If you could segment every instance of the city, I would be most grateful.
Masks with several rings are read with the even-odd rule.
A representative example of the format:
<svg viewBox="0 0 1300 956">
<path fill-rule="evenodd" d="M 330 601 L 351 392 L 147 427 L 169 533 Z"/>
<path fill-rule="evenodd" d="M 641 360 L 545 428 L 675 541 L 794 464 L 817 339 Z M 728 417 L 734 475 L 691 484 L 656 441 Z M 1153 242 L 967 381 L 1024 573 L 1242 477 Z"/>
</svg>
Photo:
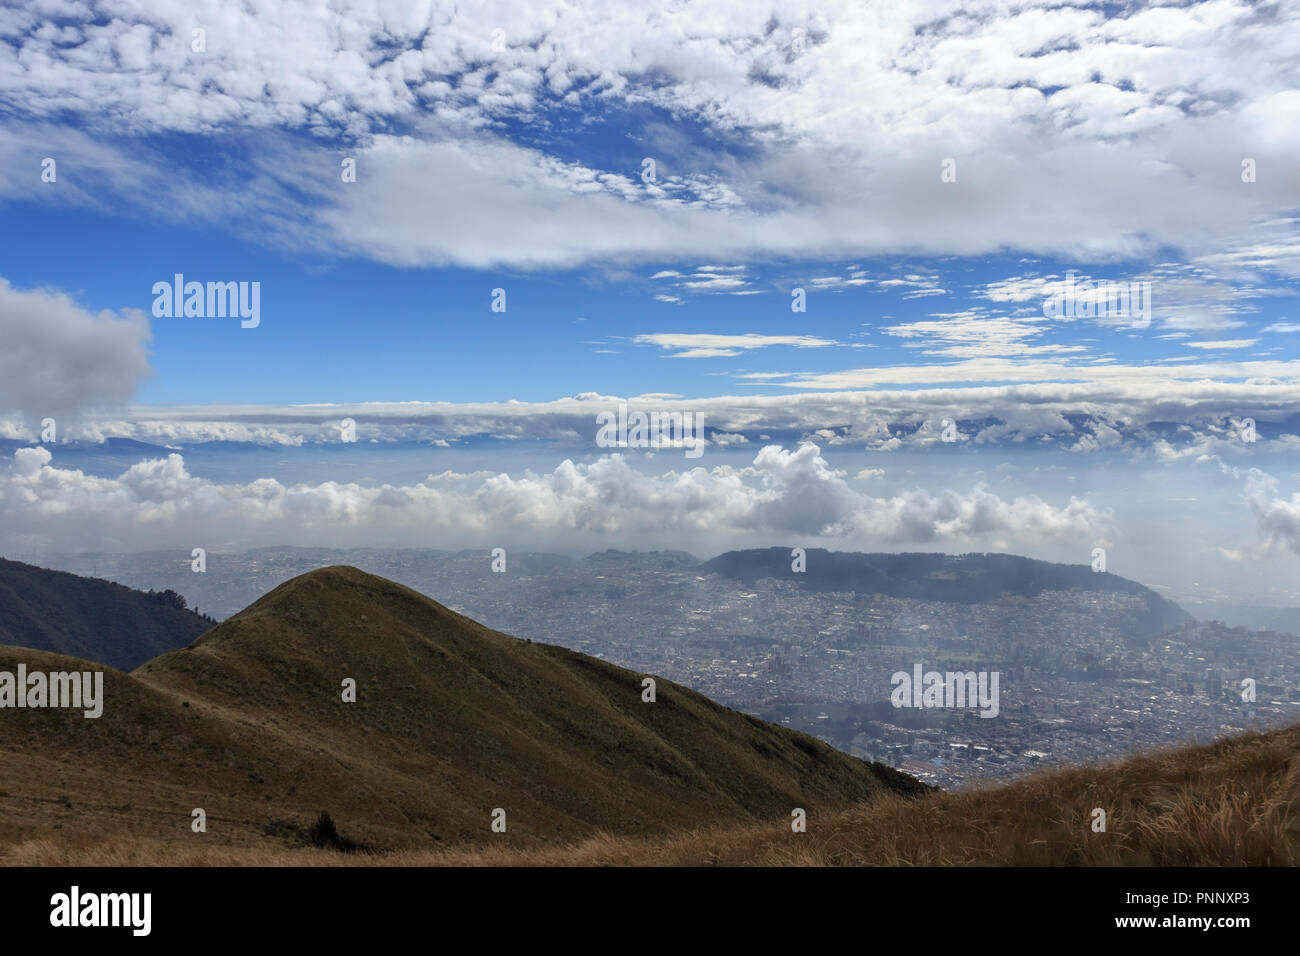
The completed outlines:
<svg viewBox="0 0 1300 956">
<path fill-rule="evenodd" d="M 195 574 L 187 554 L 46 556 L 53 566 L 142 588 L 173 588 L 206 613 L 223 620 L 294 575 L 327 564 L 350 564 L 405 584 L 495 629 L 522 638 L 560 645 L 681 683 L 727 706 L 814 735 L 855 756 L 886 763 L 947 790 L 1018 778 L 1041 768 L 1105 763 L 1136 753 L 1293 722 L 1300 711 L 1300 636 L 1192 620 L 1157 636 L 1141 634 L 1145 603 L 1139 594 L 1063 589 L 969 605 L 839 591 L 814 592 L 788 580 L 763 579 L 748 587 L 717 574 L 701 574 L 697 558 L 682 552 L 601 552 L 582 559 L 535 553 L 509 554 L 503 572 L 492 572 L 488 553 L 280 548 L 208 556 L 207 572 Z M 1000 675 L 1001 708 L 996 720 L 980 719 L 976 710 L 899 709 L 890 704 L 891 675 L 918 662 L 942 671 L 997 671 Z"/>
</svg>

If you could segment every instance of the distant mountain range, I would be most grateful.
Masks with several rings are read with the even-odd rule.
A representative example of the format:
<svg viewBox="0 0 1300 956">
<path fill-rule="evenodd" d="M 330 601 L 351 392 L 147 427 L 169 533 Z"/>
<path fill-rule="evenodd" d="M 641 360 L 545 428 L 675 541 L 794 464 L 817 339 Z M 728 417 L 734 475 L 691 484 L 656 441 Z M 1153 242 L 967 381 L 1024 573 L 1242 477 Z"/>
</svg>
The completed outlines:
<svg viewBox="0 0 1300 956">
<path fill-rule="evenodd" d="M 700 565 L 702 573 L 715 573 L 749 584 L 764 578 L 785 579 L 815 591 L 849 591 L 934 602 L 973 603 L 996 601 L 1006 596 L 1031 597 L 1045 591 L 1081 590 L 1130 594 L 1144 599 L 1148 610 L 1136 620 L 1143 636 L 1151 636 L 1195 619 L 1188 612 L 1139 583 L 1105 572 L 1093 572 L 1089 566 L 1059 564 L 1008 554 L 862 553 L 807 549 L 804 572 L 793 571 L 791 547 L 730 551 Z"/>
<path fill-rule="evenodd" d="M 309 842 L 318 812 L 327 810 L 345 838 L 370 847 L 424 847 L 505 840 L 513 847 L 551 845 L 604 831 L 632 836 L 789 817 L 795 808 L 830 811 L 887 793 L 917 795 L 927 789 L 910 776 L 842 754 L 817 739 L 741 714 L 666 680 L 658 680 L 653 703 L 643 700 L 645 676 L 560 647 L 520 640 L 487 628 L 406 587 L 349 567 L 328 567 L 290 580 L 187 646 L 151 660 L 130 673 L 106 669 L 102 717 L 86 720 L 81 710 L 7 709 L 0 711 L 7 748 L 0 762 L 0 814 L 7 839 L 120 835 L 168 841 L 204 840 L 209 845 L 284 847 Z M 42 598 L 22 613 L 42 614 L 46 605 L 77 621 L 110 620 L 102 584 L 29 568 L 25 578 Z M 0 672 L 98 670 L 101 666 L 59 654 L 0 646 Z M 195 807 L 206 812 L 207 834 L 190 831 Z M 508 837 L 489 829 L 496 809 L 504 810 Z M 120 607 L 149 605 L 147 596 L 127 594 Z M 355 702 L 344 700 L 347 681 L 355 681 Z"/>
<path fill-rule="evenodd" d="M 809 549 L 806 573 L 792 573 L 789 546 L 764 549 L 732 551 L 704 561 L 684 551 L 601 551 L 579 558 L 541 552 L 509 552 L 510 575 L 565 578 L 553 592 L 557 600 L 571 599 L 573 578 L 587 573 L 613 581 L 619 574 L 672 573 L 717 574 L 747 586 L 764 577 L 786 580 L 815 591 L 849 591 L 928 601 L 965 603 L 1002 600 L 1006 595 L 1028 598 L 1045 591 L 1078 589 L 1134 595 L 1148 607 L 1129 618 L 1136 636 L 1150 637 L 1193 619 L 1185 610 L 1139 583 L 1108 573 L 1095 573 L 1086 565 L 1064 565 L 1008 554 L 873 554 Z M 280 583 L 302 573 L 331 564 L 348 564 L 441 597 L 464 581 L 469 568 L 488 570 L 489 557 L 486 551 L 296 548 L 260 548 L 233 555 L 210 553 L 208 574 L 192 574 L 188 552 L 148 552 L 135 555 L 50 556 L 59 566 L 79 574 L 107 574 L 129 586 L 179 590 L 220 617 L 235 613 Z"/>
<path fill-rule="evenodd" d="M 0 643 L 62 653 L 98 661 L 119 669 L 130 669 L 159 654 L 184 646 L 217 623 L 186 608 L 184 598 L 173 591 L 145 593 L 110 582 L 47 569 L 0 558 Z"/>
</svg>

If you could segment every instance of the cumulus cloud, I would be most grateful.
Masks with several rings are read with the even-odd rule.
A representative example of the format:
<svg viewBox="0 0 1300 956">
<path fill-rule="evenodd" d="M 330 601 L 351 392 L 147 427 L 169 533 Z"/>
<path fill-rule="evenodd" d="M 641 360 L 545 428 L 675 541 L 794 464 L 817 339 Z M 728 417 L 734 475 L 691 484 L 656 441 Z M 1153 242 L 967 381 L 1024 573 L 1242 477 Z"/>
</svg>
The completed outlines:
<svg viewBox="0 0 1300 956">
<path fill-rule="evenodd" d="M 1245 497 L 1255 518 L 1259 537 L 1266 547 L 1287 550 L 1296 555 L 1300 555 L 1300 493 L 1293 493 L 1289 499 L 1279 496 L 1276 478 L 1252 468 L 1247 477 Z"/>
<path fill-rule="evenodd" d="M 405 486 L 329 481 L 287 484 L 269 477 L 239 484 L 219 484 L 191 474 L 180 454 L 139 462 L 113 478 L 56 466 L 47 447 L 19 448 L 0 475 L 0 541 L 10 549 L 34 543 L 63 550 L 164 547 L 306 543 L 404 545 L 514 539 L 518 534 L 567 532 L 571 540 L 622 539 L 640 534 L 799 535 L 803 538 L 962 546 L 1013 532 L 1025 541 L 1094 534 L 1109 518 L 1079 498 L 1057 507 L 1033 495 L 1006 500 L 980 486 L 967 491 L 914 489 L 894 496 L 871 496 L 854 489 L 828 466 L 817 445 L 805 444 L 793 450 L 766 445 L 746 468 L 723 466 L 646 474 L 616 453 L 585 464 L 564 460 L 550 474 L 445 473 Z"/>
<path fill-rule="evenodd" d="M 0 280 L 0 409 L 34 421 L 48 417 L 76 416 L 93 409 L 129 400 L 149 371 L 146 346 L 152 336 L 148 319 L 140 310 L 91 313 L 63 293 L 40 290 L 21 291 Z"/>
</svg>

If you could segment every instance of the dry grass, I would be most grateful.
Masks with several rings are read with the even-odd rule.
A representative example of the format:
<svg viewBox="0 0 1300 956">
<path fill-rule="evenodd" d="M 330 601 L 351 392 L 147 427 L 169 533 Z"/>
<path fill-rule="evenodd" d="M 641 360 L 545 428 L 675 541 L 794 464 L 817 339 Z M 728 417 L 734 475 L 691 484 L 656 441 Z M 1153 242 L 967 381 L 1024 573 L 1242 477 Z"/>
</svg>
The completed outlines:
<svg viewBox="0 0 1300 956">
<path fill-rule="evenodd" d="M 625 836 L 667 834 L 698 825 L 756 823 L 803 805 L 811 812 L 846 808 L 884 791 L 922 792 L 913 778 L 851 758 L 819 740 L 723 707 L 690 689 L 660 679 L 654 706 L 642 702 L 642 675 L 557 646 L 524 641 L 492 631 L 407 588 L 349 567 L 324 568 L 287 582 L 184 649 L 155 658 L 129 674 L 106 670 L 104 714 L 93 721 L 70 709 L 6 710 L 0 752 L 0 845 L 76 838 L 87 833 L 117 840 L 193 843 L 273 851 L 288 850 L 323 809 L 344 835 L 368 846 L 429 851 L 494 842 L 489 826 L 493 808 L 507 809 L 513 848 L 567 845 L 603 829 Z M 82 670 L 95 667 L 52 653 L 0 646 L 0 670 Z M 189 832 L 192 809 L 203 808 L 210 826 L 202 838 Z M 342 702 L 341 679 L 356 680 L 356 701 Z"/>
<path fill-rule="evenodd" d="M 963 794 L 939 794 L 912 800 L 888 794 L 846 811 L 809 815 L 807 834 L 793 834 L 787 822 L 682 832 L 663 838 L 627 838 L 601 832 L 570 845 L 536 849 L 513 848 L 503 836 L 500 845 L 456 850 L 415 850 L 373 855 L 210 847 L 191 841 L 160 842 L 126 838 L 35 840 L 0 849 L 0 862 L 12 865 L 322 865 L 487 866 L 748 865 L 752 866 L 1099 865 L 1296 865 L 1300 858 L 1300 726 L 1264 734 L 1251 734 L 1203 747 L 1181 749 L 1135 758 L 1107 768 L 1047 773 L 1007 786 Z M 1094 807 L 1107 810 L 1107 832 L 1095 833 L 1090 826 Z"/>
</svg>

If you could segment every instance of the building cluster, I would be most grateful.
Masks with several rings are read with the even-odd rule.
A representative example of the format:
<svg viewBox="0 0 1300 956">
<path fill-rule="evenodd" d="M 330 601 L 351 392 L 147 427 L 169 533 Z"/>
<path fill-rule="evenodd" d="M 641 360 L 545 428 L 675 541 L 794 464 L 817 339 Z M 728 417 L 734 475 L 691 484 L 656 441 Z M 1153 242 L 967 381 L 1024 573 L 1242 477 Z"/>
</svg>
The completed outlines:
<svg viewBox="0 0 1300 956">
<path fill-rule="evenodd" d="M 701 571 L 689 554 L 608 552 L 577 560 L 545 555 L 515 555 L 498 574 L 482 552 L 264 550 L 211 557 L 207 574 L 195 574 L 175 555 L 96 556 L 80 559 L 104 576 L 138 587 L 173 588 L 221 619 L 292 576 L 323 564 L 347 563 L 406 584 L 495 629 L 536 641 L 560 644 L 636 671 L 681 683 L 728 706 L 809 733 L 855 755 L 890 764 L 947 789 L 1017 777 L 1040 766 L 1111 761 L 1126 755 L 1300 719 L 1300 636 L 1196 621 L 1159 634 L 1149 633 L 1146 599 L 1140 594 L 1082 590 L 1052 591 L 967 604 L 844 592 L 819 592 L 788 580 L 765 579 L 749 586 Z M 928 672 L 998 672 L 1000 701 L 996 718 L 982 718 L 977 709 L 897 708 L 891 703 L 892 675 L 919 664 Z"/>
</svg>

